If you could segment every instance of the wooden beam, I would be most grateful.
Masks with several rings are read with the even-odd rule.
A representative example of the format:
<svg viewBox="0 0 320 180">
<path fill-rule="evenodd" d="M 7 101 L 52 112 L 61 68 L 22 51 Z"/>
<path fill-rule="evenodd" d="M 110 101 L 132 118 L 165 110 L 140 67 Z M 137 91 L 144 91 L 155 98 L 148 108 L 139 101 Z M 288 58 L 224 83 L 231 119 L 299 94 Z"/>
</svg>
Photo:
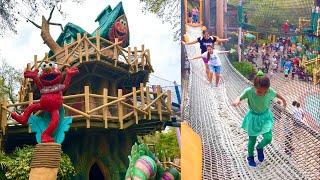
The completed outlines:
<svg viewBox="0 0 320 180">
<path fill-rule="evenodd" d="M 138 123 L 138 113 L 136 109 L 137 109 L 137 96 L 136 87 L 132 87 L 133 99 L 133 103 L 134 111 L 135 121 L 137 125 Z"/>
<path fill-rule="evenodd" d="M 90 110 L 90 91 L 89 86 L 85 86 L 84 92 L 85 98 L 85 113 L 88 113 Z M 90 118 L 86 118 L 86 128 L 90 128 Z"/>
<path fill-rule="evenodd" d="M 96 45 L 98 50 L 100 51 L 101 50 L 100 43 L 100 31 L 98 30 L 96 30 Z M 96 55 L 97 57 L 98 62 L 100 59 L 100 53 L 97 53 Z"/>
<path fill-rule="evenodd" d="M 135 124 L 135 120 L 131 120 L 127 122 L 126 122 L 123 127 L 125 129 L 131 126 L 131 125 Z"/>
<path fill-rule="evenodd" d="M 82 44 L 81 46 L 82 42 L 81 35 L 80 33 L 77 33 L 77 41 L 78 43 L 76 47 L 75 48 L 75 49 L 78 48 L 79 54 L 78 56 L 79 58 L 80 63 L 82 63 Z M 70 55 L 67 55 L 69 56 L 66 56 L 68 59 Z M 71 52 L 74 53 L 74 51 Z"/>
<path fill-rule="evenodd" d="M 148 85 L 146 88 L 146 104 L 150 104 L 150 88 Z M 151 108 L 150 107 L 146 109 L 148 113 L 148 119 L 151 120 Z"/>
<path fill-rule="evenodd" d="M 144 87 L 143 83 L 140 83 L 140 94 L 141 108 L 142 110 L 146 110 L 143 108 L 145 108 L 145 104 L 144 93 Z M 144 115 L 143 118 L 146 119 L 146 115 Z"/>
<path fill-rule="evenodd" d="M 157 110 L 160 117 L 160 121 L 162 121 L 162 112 L 161 105 L 161 101 L 159 98 L 156 102 L 157 106 Z M 158 97 L 163 98 L 159 96 L 162 96 L 160 90 L 161 90 L 160 87 L 161 89 L 160 85 L 157 85 L 157 99 Z"/>
<path fill-rule="evenodd" d="M 104 123 L 104 128 L 108 128 L 108 106 L 107 106 L 103 108 L 103 118 L 105 125 Z M 108 89 L 104 88 L 103 89 L 103 104 L 107 104 L 108 102 Z"/>
<path fill-rule="evenodd" d="M 3 97 L 2 106 L 1 108 L 1 127 L 3 135 L 7 134 L 6 133 L 5 129 L 7 125 L 7 109 L 6 111 L 7 106 L 7 102 L 5 98 L 7 97 Z M 2 107 L 6 107 L 4 108 L 2 108 Z"/>
<path fill-rule="evenodd" d="M 120 100 L 118 103 L 118 114 L 120 125 L 120 129 L 123 129 L 123 106 Z M 118 89 L 118 98 L 121 99 L 122 99 L 122 89 Z"/>
</svg>

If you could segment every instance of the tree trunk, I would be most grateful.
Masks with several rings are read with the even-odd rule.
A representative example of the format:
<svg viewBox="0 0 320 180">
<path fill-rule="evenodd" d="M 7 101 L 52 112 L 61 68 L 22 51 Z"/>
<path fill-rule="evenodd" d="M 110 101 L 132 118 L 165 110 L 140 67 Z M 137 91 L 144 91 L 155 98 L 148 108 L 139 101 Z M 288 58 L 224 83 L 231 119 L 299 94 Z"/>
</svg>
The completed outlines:
<svg viewBox="0 0 320 180">
<path fill-rule="evenodd" d="M 52 37 L 50 33 L 49 27 L 49 23 L 48 22 L 45 18 L 46 17 L 42 16 L 42 17 L 41 36 L 44 41 L 45 44 L 52 50 L 54 54 L 59 53 L 59 52 L 64 49 L 58 45 Z M 57 56 L 56 60 L 57 62 L 61 62 L 62 61 L 62 57 L 64 57 L 64 53 L 58 56 Z"/>
</svg>

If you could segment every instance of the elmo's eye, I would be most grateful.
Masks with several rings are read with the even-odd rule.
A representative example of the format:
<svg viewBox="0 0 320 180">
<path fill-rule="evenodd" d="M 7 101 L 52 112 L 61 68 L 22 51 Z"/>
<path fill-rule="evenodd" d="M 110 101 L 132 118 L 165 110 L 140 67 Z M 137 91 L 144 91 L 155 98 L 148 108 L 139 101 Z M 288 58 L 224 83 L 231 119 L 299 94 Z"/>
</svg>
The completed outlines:
<svg viewBox="0 0 320 180">
<path fill-rule="evenodd" d="M 120 23 L 123 24 L 124 20 L 122 19 L 120 19 Z"/>
<path fill-rule="evenodd" d="M 47 64 L 45 64 L 45 63 L 41 65 L 42 70 L 43 69 L 46 68 Z"/>
<path fill-rule="evenodd" d="M 48 65 L 53 68 L 56 68 L 56 64 L 53 62 L 49 62 L 49 64 Z"/>
<path fill-rule="evenodd" d="M 123 21 L 123 25 L 126 26 L 127 24 L 127 22 L 125 21 Z"/>
</svg>

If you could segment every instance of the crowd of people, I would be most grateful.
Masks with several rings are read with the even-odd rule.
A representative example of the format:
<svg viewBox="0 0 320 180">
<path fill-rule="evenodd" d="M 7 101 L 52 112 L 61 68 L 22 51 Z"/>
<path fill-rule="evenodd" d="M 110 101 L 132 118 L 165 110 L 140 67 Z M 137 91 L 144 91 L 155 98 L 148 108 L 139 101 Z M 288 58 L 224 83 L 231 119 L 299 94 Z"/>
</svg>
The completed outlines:
<svg viewBox="0 0 320 180">
<path fill-rule="evenodd" d="M 265 73 L 268 73 L 271 79 L 273 78 L 275 73 L 283 73 L 284 77 L 294 80 L 296 76 L 300 80 L 310 81 L 310 77 L 303 70 L 299 65 L 299 58 L 296 53 L 300 50 L 287 38 L 279 38 L 277 42 L 268 44 L 264 44 L 260 48 L 258 44 L 255 44 L 255 47 L 248 47 L 244 54 L 246 60 L 254 64 L 257 68 Z"/>
</svg>

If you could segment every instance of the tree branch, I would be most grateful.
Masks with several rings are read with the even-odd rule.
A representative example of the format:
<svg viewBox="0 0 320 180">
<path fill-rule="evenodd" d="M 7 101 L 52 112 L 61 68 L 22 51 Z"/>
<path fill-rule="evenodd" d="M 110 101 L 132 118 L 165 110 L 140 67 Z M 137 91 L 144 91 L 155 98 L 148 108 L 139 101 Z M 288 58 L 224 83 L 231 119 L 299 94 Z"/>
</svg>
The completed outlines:
<svg viewBox="0 0 320 180">
<path fill-rule="evenodd" d="M 53 12 L 55 8 L 55 7 L 54 5 L 51 11 L 48 19 L 47 22 L 51 22 L 50 21 L 52 17 Z"/>
<path fill-rule="evenodd" d="M 62 24 L 57 23 L 53 23 L 49 22 L 50 25 L 56 25 L 61 27 L 62 33 L 64 30 Z"/>
<path fill-rule="evenodd" d="M 27 18 L 27 20 L 31 22 L 34 26 L 40 29 L 41 29 L 43 28 L 31 20 Z"/>
</svg>

